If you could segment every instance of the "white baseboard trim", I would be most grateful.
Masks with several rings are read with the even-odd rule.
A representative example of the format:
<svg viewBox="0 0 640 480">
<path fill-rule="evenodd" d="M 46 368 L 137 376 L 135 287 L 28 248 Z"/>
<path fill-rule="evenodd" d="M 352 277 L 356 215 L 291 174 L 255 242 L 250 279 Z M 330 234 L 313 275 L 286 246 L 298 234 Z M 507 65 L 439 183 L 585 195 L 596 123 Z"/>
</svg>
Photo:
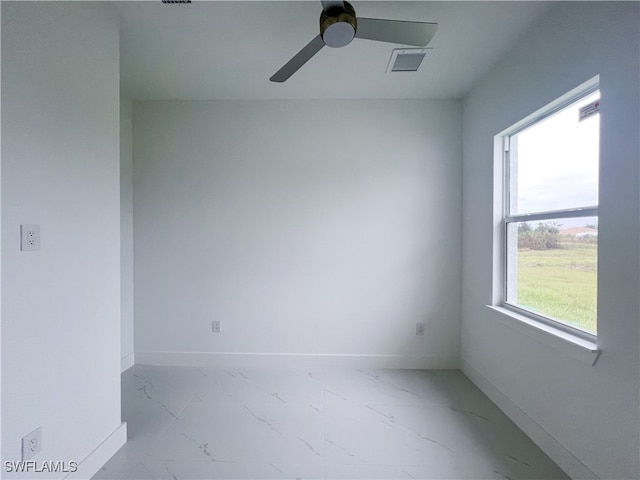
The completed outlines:
<svg viewBox="0 0 640 480">
<path fill-rule="evenodd" d="M 131 352 L 121 358 L 121 373 L 127 370 L 135 364 L 135 356 L 134 352 Z"/>
<path fill-rule="evenodd" d="M 157 352 L 136 352 L 135 356 L 136 364 L 202 367 L 223 366 L 292 368 L 328 367 L 369 368 L 435 369 L 459 369 L 459 357 L 444 357 L 377 355 L 316 354 L 283 354 L 261 353 L 221 353 L 199 352 Z"/>
<path fill-rule="evenodd" d="M 64 479 L 86 480 L 92 478 L 102 467 L 127 441 L 127 426 L 124 422 L 112 433 L 85 458 L 78 465 L 76 472 L 69 473 Z"/>
<path fill-rule="evenodd" d="M 461 362 L 462 372 L 492 401 L 546 454 L 563 470 L 574 480 L 598 480 L 598 476 L 568 450 L 556 439 L 545 430 L 533 419 L 464 359 Z"/>
</svg>

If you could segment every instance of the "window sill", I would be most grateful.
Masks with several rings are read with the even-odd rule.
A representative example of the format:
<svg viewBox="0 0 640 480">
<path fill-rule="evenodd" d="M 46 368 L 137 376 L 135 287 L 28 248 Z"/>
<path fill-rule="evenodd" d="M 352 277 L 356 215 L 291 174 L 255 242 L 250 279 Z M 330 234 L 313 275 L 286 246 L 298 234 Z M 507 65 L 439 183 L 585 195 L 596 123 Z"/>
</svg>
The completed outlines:
<svg viewBox="0 0 640 480">
<path fill-rule="evenodd" d="M 584 363 L 593 366 L 596 364 L 601 352 L 596 343 L 573 334 L 536 321 L 516 312 L 503 307 L 487 305 L 488 308 L 498 313 L 497 318 L 508 326 L 547 345 L 559 350 Z"/>
</svg>

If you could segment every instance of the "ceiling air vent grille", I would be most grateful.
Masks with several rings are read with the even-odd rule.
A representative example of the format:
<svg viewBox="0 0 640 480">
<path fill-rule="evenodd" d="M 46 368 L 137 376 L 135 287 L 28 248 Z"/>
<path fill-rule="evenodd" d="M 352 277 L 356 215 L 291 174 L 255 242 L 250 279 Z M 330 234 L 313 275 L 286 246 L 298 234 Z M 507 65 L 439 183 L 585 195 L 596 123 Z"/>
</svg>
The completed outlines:
<svg viewBox="0 0 640 480">
<path fill-rule="evenodd" d="M 387 69 L 387 73 L 404 72 L 417 72 L 425 62 L 433 49 L 427 48 L 422 49 L 394 49 L 391 56 Z"/>
<path fill-rule="evenodd" d="M 163 4 L 187 4 L 191 3 L 191 0 L 161 0 Z"/>
</svg>

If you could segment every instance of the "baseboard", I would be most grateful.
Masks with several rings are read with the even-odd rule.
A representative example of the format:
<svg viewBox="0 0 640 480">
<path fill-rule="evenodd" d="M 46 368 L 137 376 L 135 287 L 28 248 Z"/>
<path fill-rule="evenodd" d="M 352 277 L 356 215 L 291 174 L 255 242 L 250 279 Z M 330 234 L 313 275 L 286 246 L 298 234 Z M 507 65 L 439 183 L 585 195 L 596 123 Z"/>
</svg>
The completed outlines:
<svg viewBox="0 0 640 480">
<path fill-rule="evenodd" d="M 134 352 L 131 352 L 121 358 L 121 373 L 127 370 L 135 364 L 135 356 Z"/>
<path fill-rule="evenodd" d="M 284 368 L 338 367 L 353 368 L 392 368 L 415 369 L 459 369 L 458 357 L 397 356 L 393 355 L 357 355 L 335 354 L 283 354 L 261 353 L 221 353 L 199 352 L 157 352 L 136 352 L 135 357 L 136 364 L 203 367 L 220 366 L 267 367 Z"/>
<path fill-rule="evenodd" d="M 70 473 L 63 479 L 72 479 L 79 480 L 92 478 L 102 467 L 127 441 L 127 427 L 124 422 L 84 459 L 79 463 L 76 472 Z"/>
<path fill-rule="evenodd" d="M 600 478 L 543 428 L 471 365 L 463 359 L 461 363 L 461 369 L 464 374 L 519 427 L 522 431 L 570 477 L 575 480 L 596 480 Z"/>
</svg>

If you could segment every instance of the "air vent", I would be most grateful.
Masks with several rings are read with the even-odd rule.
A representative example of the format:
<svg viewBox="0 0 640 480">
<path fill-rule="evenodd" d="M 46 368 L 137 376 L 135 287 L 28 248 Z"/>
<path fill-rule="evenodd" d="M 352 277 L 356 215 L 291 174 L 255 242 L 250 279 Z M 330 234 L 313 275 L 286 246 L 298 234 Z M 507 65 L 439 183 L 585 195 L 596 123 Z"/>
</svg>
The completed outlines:
<svg viewBox="0 0 640 480">
<path fill-rule="evenodd" d="M 403 72 L 417 72 L 425 62 L 432 50 L 431 48 L 425 48 L 421 49 L 394 49 L 391 56 L 386 72 L 388 73 Z"/>
<path fill-rule="evenodd" d="M 191 0 L 161 0 L 163 4 L 187 4 L 191 3 Z"/>
</svg>

